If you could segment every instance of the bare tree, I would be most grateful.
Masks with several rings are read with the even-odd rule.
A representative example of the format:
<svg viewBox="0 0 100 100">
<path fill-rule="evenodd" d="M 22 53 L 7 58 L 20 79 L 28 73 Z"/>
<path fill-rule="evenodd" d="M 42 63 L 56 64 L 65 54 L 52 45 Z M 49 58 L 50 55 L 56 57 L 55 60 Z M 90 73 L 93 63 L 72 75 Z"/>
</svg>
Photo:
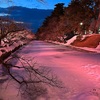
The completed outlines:
<svg viewBox="0 0 100 100">
<path fill-rule="evenodd" d="M 10 19 L 6 18 L 0 18 L 0 46 L 2 47 L 1 41 L 2 42 L 3 41 L 4 42 L 8 42 L 9 44 L 11 41 L 12 43 L 11 38 L 13 38 L 14 34 L 12 34 L 12 33 L 25 30 L 25 26 L 21 24 L 18 24 L 14 21 Z M 5 41 L 6 38 L 7 41 Z M 10 39 L 8 38 L 11 37 Z"/>
</svg>

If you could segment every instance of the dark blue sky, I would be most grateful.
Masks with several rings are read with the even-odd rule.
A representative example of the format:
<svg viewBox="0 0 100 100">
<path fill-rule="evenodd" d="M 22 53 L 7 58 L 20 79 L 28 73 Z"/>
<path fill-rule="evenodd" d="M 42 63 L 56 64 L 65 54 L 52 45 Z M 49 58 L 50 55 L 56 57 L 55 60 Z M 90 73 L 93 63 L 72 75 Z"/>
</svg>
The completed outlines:
<svg viewBox="0 0 100 100">
<path fill-rule="evenodd" d="M 70 0 L 46 0 L 43 2 L 39 2 L 39 0 L 5 0 L 0 0 L 0 7 L 4 7 L 13 6 L 11 5 L 16 6 L 21 6 L 31 8 L 45 9 L 54 9 L 54 5 L 58 3 L 65 3 L 65 7 L 66 6 L 72 1 Z M 8 1 L 10 2 L 8 3 L 7 1 Z"/>
</svg>

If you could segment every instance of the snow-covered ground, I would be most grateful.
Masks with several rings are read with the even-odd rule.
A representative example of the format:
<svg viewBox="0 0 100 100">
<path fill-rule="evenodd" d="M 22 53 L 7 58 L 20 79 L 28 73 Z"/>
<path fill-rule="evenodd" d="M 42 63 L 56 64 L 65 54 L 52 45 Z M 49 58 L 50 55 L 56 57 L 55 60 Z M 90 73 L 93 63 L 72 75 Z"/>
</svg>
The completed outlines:
<svg viewBox="0 0 100 100">
<path fill-rule="evenodd" d="M 22 30 L 24 31 L 20 31 L 8 34 L 6 37 L 1 40 L 0 51 L 0 57 L 1 57 L 8 53 L 13 51 L 16 47 L 26 44 L 35 37 L 28 31 L 26 30 Z M 21 96 L 18 95 L 18 91 L 16 91 L 16 86 L 18 89 L 18 85 L 16 84 L 14 83 L 16 82 L 10 81 L 10 85 L 9 83 L 8 85 L 9 81 L 8 82 L 9 78 L 7 75 L 5 76 L 2 75 L 3 70 L 2 72 L 1 61 L 0 63 L 0 100 L 21 100 Z M 1 58 L 0 58 L 1 60 L 3 59 Z"/>
<path fill-rule="evenodd" d="M 0 50 L 0 56 L 5 53 L 11 51 L 15 48 L 19 46 L 20 45 L 26 44 L 28 41 L 29 40 L 31 40 L 33 38 L 29 31 L 23 30 L 25 31 L 21 31 L 8 34 L 6 37 L 1 40 L 1 43 L 0 47 L 1 45 Z M 10 40 L 10 41 L 9 42 L 9 40 Z"/>
<path fill-rule="evenodd" d="M 80 49 L 92 52 L 100 53 L 100 42 L 99 44 L 96 48 L 92 48 L 84 47 L 80 47 L 72 46 L 71 43 L 72 43 L 76 40 L 77 36 L 72 37 L 71 39 L 67 40 L 67 43 L 62 43 L 55 41 L 47 41 L 49 42 L 62 45 L 68 46 L 73 48 Z M 92 36 L 93 34 L 89 35 L 83 35 L 83 39 L 88 36 Z"/>
<path fill-rule="evenodd" d="M 94 53 L 82 51 L 77 51 L 71 48 L 68 48 L 64 46 L 60 45 L 55 45 L 47 43 L 40 41 L 34 41 L 20 52 L 20 55 L 25 56 L 35 57 L 35 61 L 41 66 L 46 66 L 52 69 L 64 83 L 66 87 L 67 88 L 63 91 L 59 91 L 59 92 L 55 90 L 55 91 L 51 93 L 50 99 L 46 99 L 49 100 L 99 100 L 100 98 L 98 99 L 95 98 L 99 98 L 95 96 L 96 92 L 100 93 L 99 92 L 100 82 L 100 61 L 99 63 L 100 56 L 98 53 Z M 28 48 L 30 50 L 27 52 Z M 91 98 L 92 99 L 87 99 L 87 98 Z M 99 97 L 100 94 L 98 94 Z M 45 98 L 44 100 L 46 100 Z M 96 91 L 95 90 L 96 88 Z M 93 99 L 94 98 L 96 99 Z"/>
<path fill-rule="evenodd" d="M 44 66 L 48 68 L 51 68 L 54 73 L 59 77 L 59 79 L 63 81 L 65 88 L 63 89 L 58 89 L 54 88 L 52 89 L 50 88 L 46 97 L 43 97 L 38 100 L 100 100 L 100 60 L 99 62 L 100 56 L 99 54 L 100 46 L 99 44 L 98 47 L 94 49 L 86 48 L 87 47 L 81 48 L 78 47 L 79 50 L 75 50 L 70 44 L 71 43 L 77 38 L 75 37 L 74 37 L 68 41 L 67 42 L 66 44 L 63 43 L 53 42 L 61 45 L 56 45 L 54 44 L 41 41 L 33 41 L 31 42 L 20 51 L 19 50 L 19 55 L 26 58 L 33 58 L 35 63 L 37 62 L 37 65 L 40 66 Z M 2 88 L 0 92 L 0 99 L 3 100 L 21 100 L 21 99 L 20 95 L 16 96 L 17 94 L 17 90 L 16 88 L 17 86 L 13 81 L 9 84 L 7 89 L 5 89 L 5 87 L 8 81 L 4 81 L 6 82 L 2 83 L 0 88 Z M 92 51 L 94 52 L 86 52 L 88 51 L 86 50 Z M 85 51 L 81 49 L 85 49 L 86 51 Z M 67 47 L 70 46 L 71 48 Z M 74 48 L 76 48 L 75 46 Z"/>
<path fill-rule="evenodd" d="M 60 89 L 52 88 L 54 89 L 49 89 L 47 96 L 40 99 L 38 100 L 100 100 L 100 59 L 100 55 L 97 53 L 83 51 L 79 51 L 72 49 L 74 48 L 69 48 L 65 46 L 61 45 L 56 45 L 51 43 L 47 43 L 42 41 L 33 41 L 29 44 L 19 52 L 19 55 L 25 57 L 34 59 L 34 62 L 37 62 L 37 65 L 40 66 L 44 66 L 48 68 L 51 68 L 54 73 L 59 77 L 59 79 L 63 81 L 65 87 L 64 89 Z M 3 99 L 4 97 L 4 100 L 20 100 L 20 98 L 15 96 L 16 91 L 10 89 L 14 86 L 11 86 L 11 88 L 1 92 L 2 96 Z M 2 86 L 6 85 L 3 82 Z M 9 90 L 9 94 L 8 92 Z M 15 99 L 13 98 L 15 97 Z"/>
</svg>

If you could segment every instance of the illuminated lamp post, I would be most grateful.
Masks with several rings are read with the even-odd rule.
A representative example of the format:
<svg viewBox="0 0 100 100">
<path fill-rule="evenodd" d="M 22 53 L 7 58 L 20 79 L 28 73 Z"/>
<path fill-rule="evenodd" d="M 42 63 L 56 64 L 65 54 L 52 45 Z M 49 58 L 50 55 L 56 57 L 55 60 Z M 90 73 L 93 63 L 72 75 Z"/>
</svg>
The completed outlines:
<svg viewBox="0 0 100 100">
<path fill-rule="evenodd" d="M 81 26 L 84 24 L 81 22 L 80 25 Z"/>
<path fill-rule="evenodd" d="M 80 34 L 82 34 L 82 30 L 83 24 L 84 23 L 80 22 Z"/>
</svg>

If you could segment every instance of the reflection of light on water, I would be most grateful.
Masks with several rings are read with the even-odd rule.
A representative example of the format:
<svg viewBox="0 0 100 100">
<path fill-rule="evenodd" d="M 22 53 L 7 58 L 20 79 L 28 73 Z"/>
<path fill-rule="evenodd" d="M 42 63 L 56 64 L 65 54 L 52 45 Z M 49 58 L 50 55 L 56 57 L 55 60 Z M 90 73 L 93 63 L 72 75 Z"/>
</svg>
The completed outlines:
<svg viewBox="0 0 100 100">
<path fill-rule="evenodd" d="M 10 16 L 10 14 L 2 13 L 0 13 L 0 16 Z"/>
</svg>

